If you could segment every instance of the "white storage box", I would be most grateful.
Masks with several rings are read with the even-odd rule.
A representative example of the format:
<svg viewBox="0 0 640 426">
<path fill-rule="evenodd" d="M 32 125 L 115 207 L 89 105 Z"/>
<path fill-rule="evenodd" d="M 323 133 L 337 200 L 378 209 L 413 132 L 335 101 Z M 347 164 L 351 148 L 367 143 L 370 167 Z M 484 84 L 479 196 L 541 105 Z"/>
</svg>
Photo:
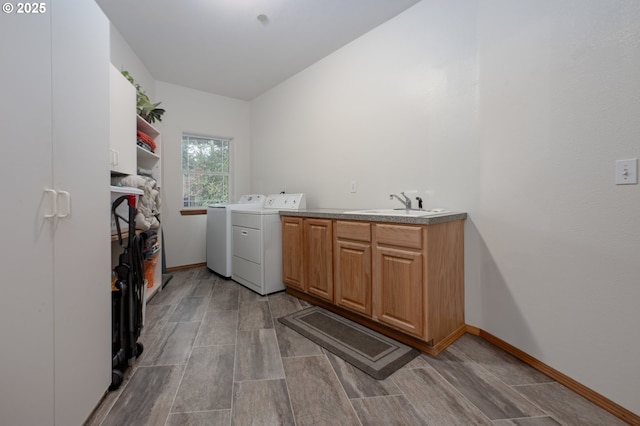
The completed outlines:
<svg viewBox="0 0 640 426">
<path fill-rule="evenodd" d="M 129 194 L 136 196 L 136 207 L 139 200 L 139 196 L 143 195 L 143 191 L 136 188 L 130 187 L 112 186 L 111 187 L 111 203 L 109 207 L 110 211 L 115 200 L 121 196 Z M 128 203 L 124 200 L 116 210 L 119 215 L 125 218 L 128 218 Z M 111 213 L 111 235 L 117 235 L 117 229 L 114 215 Z M 122 220 L 120 220 L 121 233 L 124 233 L 128 231 L 128 224 Z"/>
</svg>

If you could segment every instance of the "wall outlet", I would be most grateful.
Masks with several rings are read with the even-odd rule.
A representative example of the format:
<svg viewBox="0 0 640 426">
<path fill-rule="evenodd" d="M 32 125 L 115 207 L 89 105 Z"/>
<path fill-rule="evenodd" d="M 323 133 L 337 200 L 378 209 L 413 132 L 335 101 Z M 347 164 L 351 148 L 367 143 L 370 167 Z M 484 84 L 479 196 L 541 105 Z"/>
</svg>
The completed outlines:
<svg viewBox="0 0 640 426">
<path fill-rule="evenodd" d="M 615 170 L 615 182 L 617 185 L 632 184 L 638 184 L 637 171 L 637 159 L 629 159 L 627 160 L 617 160 Z"/>
<path fill-rule="evenodd" d="M 356 193 L 357 191 L 357 185 L 356 181 L 351 181 L 351 185 L 350 190 L 351 193 Z"/>
</svg>

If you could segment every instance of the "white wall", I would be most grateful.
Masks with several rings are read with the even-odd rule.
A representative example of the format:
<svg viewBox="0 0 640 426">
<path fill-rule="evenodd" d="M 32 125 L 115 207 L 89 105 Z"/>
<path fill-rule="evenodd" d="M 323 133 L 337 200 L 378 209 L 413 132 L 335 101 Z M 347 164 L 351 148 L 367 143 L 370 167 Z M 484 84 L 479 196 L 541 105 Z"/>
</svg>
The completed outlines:
<svg viewBox="0 0 640 426">
<path fill-rule="evenodd" d="M 307 192 L 309 207 L 362 208 L 398 205 L 387 199 L 388 194 L 414 188 L 424 195 L 426 206 L 466 211 L 466 323 L 482 328 L 636 413 L 640 413 L 640 342 L 636 334 L 640 318 L 640 186 L 613 185 L 614 160 L 640 157 L 640 76 L 640 1 L 582 0 L 513 2 L 509 0 L 435 0 L 422 2 L 254 100 L 251 111 L 252 192 Z M 358 193 L 348 193 L 352 179 L 358 182 Z"/>
<path fill-rule="evenodd" d="M 189 265 L 206 262 L 206 216 L 202 215 L 181 216 L 180 211 L 183 206 L 181 141 L 183 132 L 200 135 L 232 138 L 233 173 L 232 192 L 231 197 L 233 202 L 241 194 L 250 192 L 250 106 L 248 102 L 229 98 L 157 81 L 155 90 L 156 96 L 166 110 L 162 120 L 162 217 L 163 228 L 165 235 L 166 267 Z"/>
<path fill-rule="evenodd" d="M 152 75 L 142 62 L 133 51 L 116 27 L 110 23 L 111 62 L 114 66 L 121 71 L 127 71 L 141 87 L 145 93 L 149 96 L 152 102 L 159 102 L 155 100 L 155 80 Z"/>
</svg>

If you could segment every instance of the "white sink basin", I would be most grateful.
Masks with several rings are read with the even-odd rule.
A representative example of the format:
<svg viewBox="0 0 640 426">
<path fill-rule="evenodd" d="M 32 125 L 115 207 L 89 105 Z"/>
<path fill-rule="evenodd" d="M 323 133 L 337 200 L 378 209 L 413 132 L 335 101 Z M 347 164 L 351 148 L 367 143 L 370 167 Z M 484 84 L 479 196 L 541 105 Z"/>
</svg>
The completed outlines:
<svg viewBox="0 0 640 426">
<path fill-rule="evenodd" d="M 394 209 L 371 209 L 369 210 L 364 210 L 348 211 L 344 212 L 345 214 L 364 215 L 379 215 L 388 216 L 411 217 L 418 217 L 436 215 L 446 213 L 448 212 L 442 209 L 424 210 L 416 210 Z"/>
</svg>

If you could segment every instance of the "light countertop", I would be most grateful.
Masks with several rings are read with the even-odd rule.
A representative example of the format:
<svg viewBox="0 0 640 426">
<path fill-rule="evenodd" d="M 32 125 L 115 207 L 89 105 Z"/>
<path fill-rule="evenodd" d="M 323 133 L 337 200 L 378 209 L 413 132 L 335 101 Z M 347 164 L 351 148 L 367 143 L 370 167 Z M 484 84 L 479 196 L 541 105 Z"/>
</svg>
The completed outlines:
<svg viewBox="0 0 640 426">
<path fill-rule="evenodd" d="M 449 222 L 451 221 L 464 220 L 467 218 L 467 213 L 461 212 L 446 212 L 439 214 L 419 217 L 380 215 L 344 213 L 353 210 L 347 209 L 306 209 L 308 210 L 287 211 L 281 210 L 279 215 L 284 216 L 319 218 L 346 220 L 351 220 L 375 222 L 400 223 L 408 224 L 425 225 Z"/>
</svg>

